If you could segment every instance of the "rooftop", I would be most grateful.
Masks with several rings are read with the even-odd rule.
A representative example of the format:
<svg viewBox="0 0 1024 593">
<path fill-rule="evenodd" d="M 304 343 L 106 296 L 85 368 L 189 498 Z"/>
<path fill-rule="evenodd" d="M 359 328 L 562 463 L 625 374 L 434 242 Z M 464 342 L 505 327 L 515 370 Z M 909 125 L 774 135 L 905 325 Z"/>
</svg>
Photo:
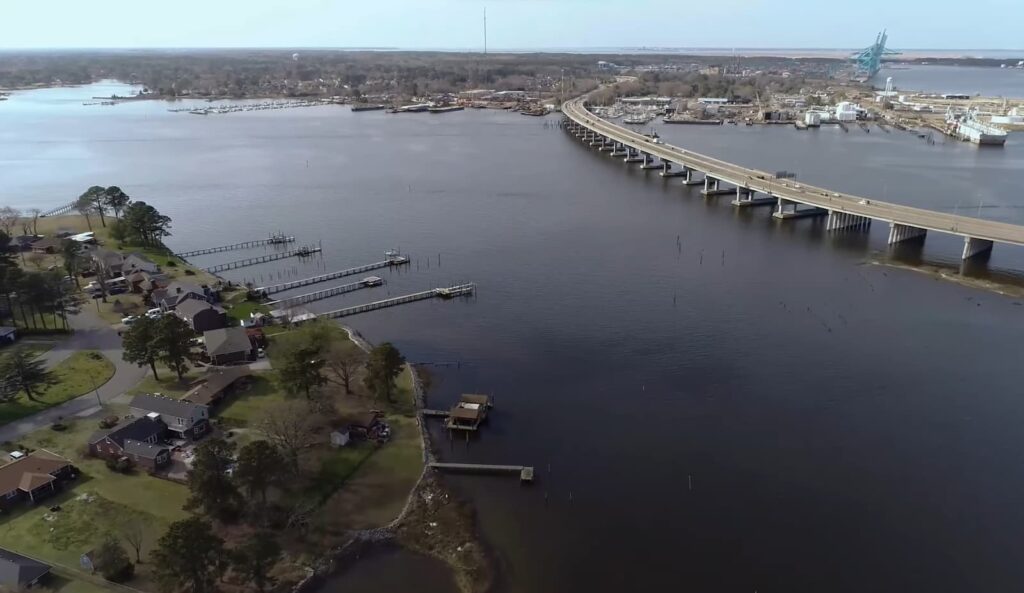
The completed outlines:
<svg viewBox="0 0 1024 593">
<path fill-rule="evenodd" d="M 245 328 L 239 326 L 212 330 L 204 332 L 203 336 L 207 351 L 210 356 L 214 356 L 252 350 L 253 346 Z"/>
<path fill-rule="evenodd" d="M 9 493 L 22 488 L 23 483 L 31 484 L 37 482 L 38 478 L 31 477 L 42 475 L 48 476 L 69 465 L 70 461 L 50 452 L 43 450 L 36 450 L 23 458 L 0 467 L 0 495 Z M 28 482 L 24 482 L 28 475 Z"/>
<path fill-rule="evenodd" d="M 187 418 L 191 417 L 197 408 L 206 407 L 190 402 L 184 401 L 162 396 L 144 394 L 142 395 L 137 395 L 132 401 L 130 405 L 134 408 L 169 416 L 183 418 Z"/>
</svg>

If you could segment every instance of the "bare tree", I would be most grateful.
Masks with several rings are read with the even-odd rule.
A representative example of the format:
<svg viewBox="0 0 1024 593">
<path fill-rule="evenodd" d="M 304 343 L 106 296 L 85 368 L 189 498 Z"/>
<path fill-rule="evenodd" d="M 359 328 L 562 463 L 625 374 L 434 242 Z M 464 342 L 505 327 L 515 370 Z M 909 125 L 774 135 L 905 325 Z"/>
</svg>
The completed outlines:
<svg viewBox="0 0 1024 593">
<path fill-rule="evenodd" d="M 34 235 L 38 234 L 37 226 L 38 224 L 38 220 L 42 213 L 42 209 L 35 207 L 28 209 L 28 213 L 32 216 L 31 222 L 32 234 Z"/>
<path fill-rule="evenodd" d="M 9 206 L 0 207 L 0 229 L 2 229 L 4 233 L 10 236 L 13 229 L 21 216 L 21 212 L 18 210 Z"/>
<path fill-rule="evenodd" d="M 364 351 L 343 342 L 335 342 L 330 347 L 326 355 L 326 367 L 334 376 L 333 381 L 343 386 L 346 394 L 352 394 L 351 384 L 357 372 L 365 365 L 367 357 Z"/>
<path fill-rule="evenodd" d="M 136 558 L 136 563 L 141 563 L 141 550 L 145 541 L 145 525 L 139 518 L 135 517 L 121 523 L 119 529 L 122 537 L 135 552 Z"/>
<path fill-rule="evenodd" d="M 258 422 L 258 427 L 290 463 L 292 470 L 296 472 L 299 470 L 299 456 L 302 451 L 321 440 L 316 430 L 320 427 L 318 417 L 308 405 L 304 405 L 297 402 L 287 402 L 278 404 L 267 408 Z"/>
</svg>

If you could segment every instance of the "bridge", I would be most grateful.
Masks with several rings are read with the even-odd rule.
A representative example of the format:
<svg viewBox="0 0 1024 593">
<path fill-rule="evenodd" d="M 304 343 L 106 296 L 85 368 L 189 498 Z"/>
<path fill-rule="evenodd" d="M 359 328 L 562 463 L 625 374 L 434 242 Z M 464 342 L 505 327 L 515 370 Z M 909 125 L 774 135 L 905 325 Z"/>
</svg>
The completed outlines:
<svg viewBox="0 0 1024 593">
<path fill-rule="evenodd" d="M 731 203 L 738 207 L 770 205 L 775 208 L 774 217 L 781 219 L 820 215 L 827 216 L 826 229 L 830 231 L 851 230 L 866 230 L 874 220 L 889 224 L 889 245 L 911 240 L 922 240 L 929 231 L 964 237 L 963 260 L 991 252 L 994 243 L 1024 245 L 1024 226 L 894 204 L 813 186 L 793 179 L 781 179 L 770 173 L 734 164 L 668 144 L 601 119 L 587 109 L 584 96 L 565 103 L 562 111 L 567 119 L 567 129 L 590 146 L 609 151 L 612 157 L 624 157 L 625 162 L 641 162 L 645 168 L 660 168 L 663 176 L 682 177 L 685 185 L 703 184 L 705 196 L 724 194 L 736 196 Z"/>
</svg>

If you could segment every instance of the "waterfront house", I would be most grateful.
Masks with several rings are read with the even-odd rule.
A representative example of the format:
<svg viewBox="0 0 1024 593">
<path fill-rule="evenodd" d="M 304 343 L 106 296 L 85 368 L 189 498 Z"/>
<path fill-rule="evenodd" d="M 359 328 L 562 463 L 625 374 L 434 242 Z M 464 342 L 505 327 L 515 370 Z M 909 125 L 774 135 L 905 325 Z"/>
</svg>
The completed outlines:
<svg viewBox="0 0 1024 593">
<path fill-rule="evenodd" d="M 212 330 L 225 328 L 228 324 L 226 312 L 220 307 L 199 299 L 187 299 L 176 306 L 173 313 L 187 323 L 197 334 Z"/>
<path fill-rule="evenodd" d="M 50 452 L 40 449 L 0 467 L 0 510 L 5 510 L 22 501 L 26 501 L 33 504 L 59 491 L 64 482 L 75 477 L 75 471 L 70 461 Z"/>
<path fill-rule="evenodd" d="M 153 291 L 150 298 L 153 305 L 161 308 L 167 311 L 173 310 L 179 304 L 189 299 L 196 299 L 210 302 L 211 300 L 208 288 L 197 285 L 193 283 L 181 281 L 176 281 L 169 283 L 165 288 L 159 288 Z"/>
<path fill-rule="evenodd" d="M 162 285 L 167 283 L 166 278 L 162 273 L 151 273 L 143 271 L 137 271 L 126 274 L 125 278 L 128 283 L 129 289 L 132 293 L 141 294 L 151 293 Z"/>
<path fill-rule="evenodd" d="M 146 272 L 152 274 L 157 273 L 161 270 L 158 265 L 139 253 L 133 253 L 123 258 L 122 273 L 127 276 L 131 272 Z"/>
<path fill-rule="evenodd" d="M 203 333 L 206 350 L 213 364 L 222 365 L 250 361 L 255 359 L 256 350 L 245 328 L 237 326 L 207 331 Z"/>
<path fill-rule="evenodd" d="M 124 257 L 119 253 L 115 251 L 101 247 L 97 247 L 89 252 L 90 257 L 93 261 L 94 267 L 98 272 L 109 278 L 121 276 L 124 261 Z"/>
<path fill-rule="evenodd" d="M 146 416 L 155 413 L 174 437 L 193 441 L 209 431 L 209 412 L 207 406 L 157 395 L 142 394 L 135 397 L 130 404 L 131 412 L 134 416 Z"/>
<path fill-rule="evenodd" d="M 51 566 L 0 547 L 0 587 L 13 591 L 19 591 L 30 588 L 40 582 L 51 570 Z"/>
<path fill-rule="evenodd" d="M 88 443 L 90 453 L 99 458 L 115 460 L 128 457 L 137 467 L 153 473 L 170 460 L 170 452 L 163 440 L 168 431 L 168 427 L 161 419 L 159 414 L 151 412 L 107 431 L 101 431 L 93 434 Z"/>
<path fill-rule="evenodd" d="M 252 372 L 246 365 L 226 368 L 210 368 L 202 378 L 191 384 L 190 390 L 181 398 L 185 401 L 214 408 L 227 396 L 237 389 L 248 380 Z"/>
</svg>

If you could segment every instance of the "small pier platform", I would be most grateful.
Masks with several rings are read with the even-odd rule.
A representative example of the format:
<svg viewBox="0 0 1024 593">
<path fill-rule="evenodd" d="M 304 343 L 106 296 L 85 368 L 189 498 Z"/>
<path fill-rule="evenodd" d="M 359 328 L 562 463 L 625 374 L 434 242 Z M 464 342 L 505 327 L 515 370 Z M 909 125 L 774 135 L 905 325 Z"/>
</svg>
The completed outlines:
<svg viewBox="0 0 1024 593">
<path fill-rule="evenodd" d="M 467 296 L 473 293 L 475 288 L 475 284 L 464 284 L 450 287 L 439 288 L 355 306 L 340 309 L 319 314 L 318 317 L 331 319 L 353 315 L 370 311 L 417 301 L 434 298 L 450 299 L 459 296 Z"/>
<path fill-rule="evenodd" d="M 410 262 L 410 257 L 388 253 L 384 261 L 364 265 L 298 280 L 262 287 L 254 289 L 255 292 L 264 296 L 318 283 L 324 282 L 373 270 L 387 267 L 404 265 Z"/>
<path fill-rule="evenodd" d="M 220 264 L 206 268 L 205 270 L 211 273 L 217 273 L 223 271 L 245 267 L 282 259 L 294 257 L 305 257 L 310 256 L 321 251 L 321 247 L 304 247 L 299 249 L 277 253 L 269 254 Z"/>
<path fill-rule="evenodd" d="M 183 259 L 188 257 L 235 250 L 239 250 L 268 245 L 288 244 L 296 240 L 294 236 L 274 235 L 266 239 L 247 241 L 234 244 L 175 253 L 176 256 Z"/>
<path fill-rule="evenodd" d="M 534 468 L 531 466 L 507 465 L 477 464 L 432 462 L 429 467 L 439 470 L 468 473 L 500 473 L 519 474 L 521 482 L 531 482 L 534 478 Z"/>
<path fill-rule="evenodd" d="M 424 409 L 420 412 L 426 417 L 437 417 L 446 418 L 449 416 L 449 412 L 444 410 Z"/>
<path fill-rule="evenodd" d="M 284 308 L 289 308 L 299 304 L 303 304 L 358 290 L 384 285 L 384 280 L 378 277 L 369 277 L 357 282 L 348 284 L 276 300 L 269 301 L 265 304 L 269 306 L 278 306 Z"/>
</svg>

